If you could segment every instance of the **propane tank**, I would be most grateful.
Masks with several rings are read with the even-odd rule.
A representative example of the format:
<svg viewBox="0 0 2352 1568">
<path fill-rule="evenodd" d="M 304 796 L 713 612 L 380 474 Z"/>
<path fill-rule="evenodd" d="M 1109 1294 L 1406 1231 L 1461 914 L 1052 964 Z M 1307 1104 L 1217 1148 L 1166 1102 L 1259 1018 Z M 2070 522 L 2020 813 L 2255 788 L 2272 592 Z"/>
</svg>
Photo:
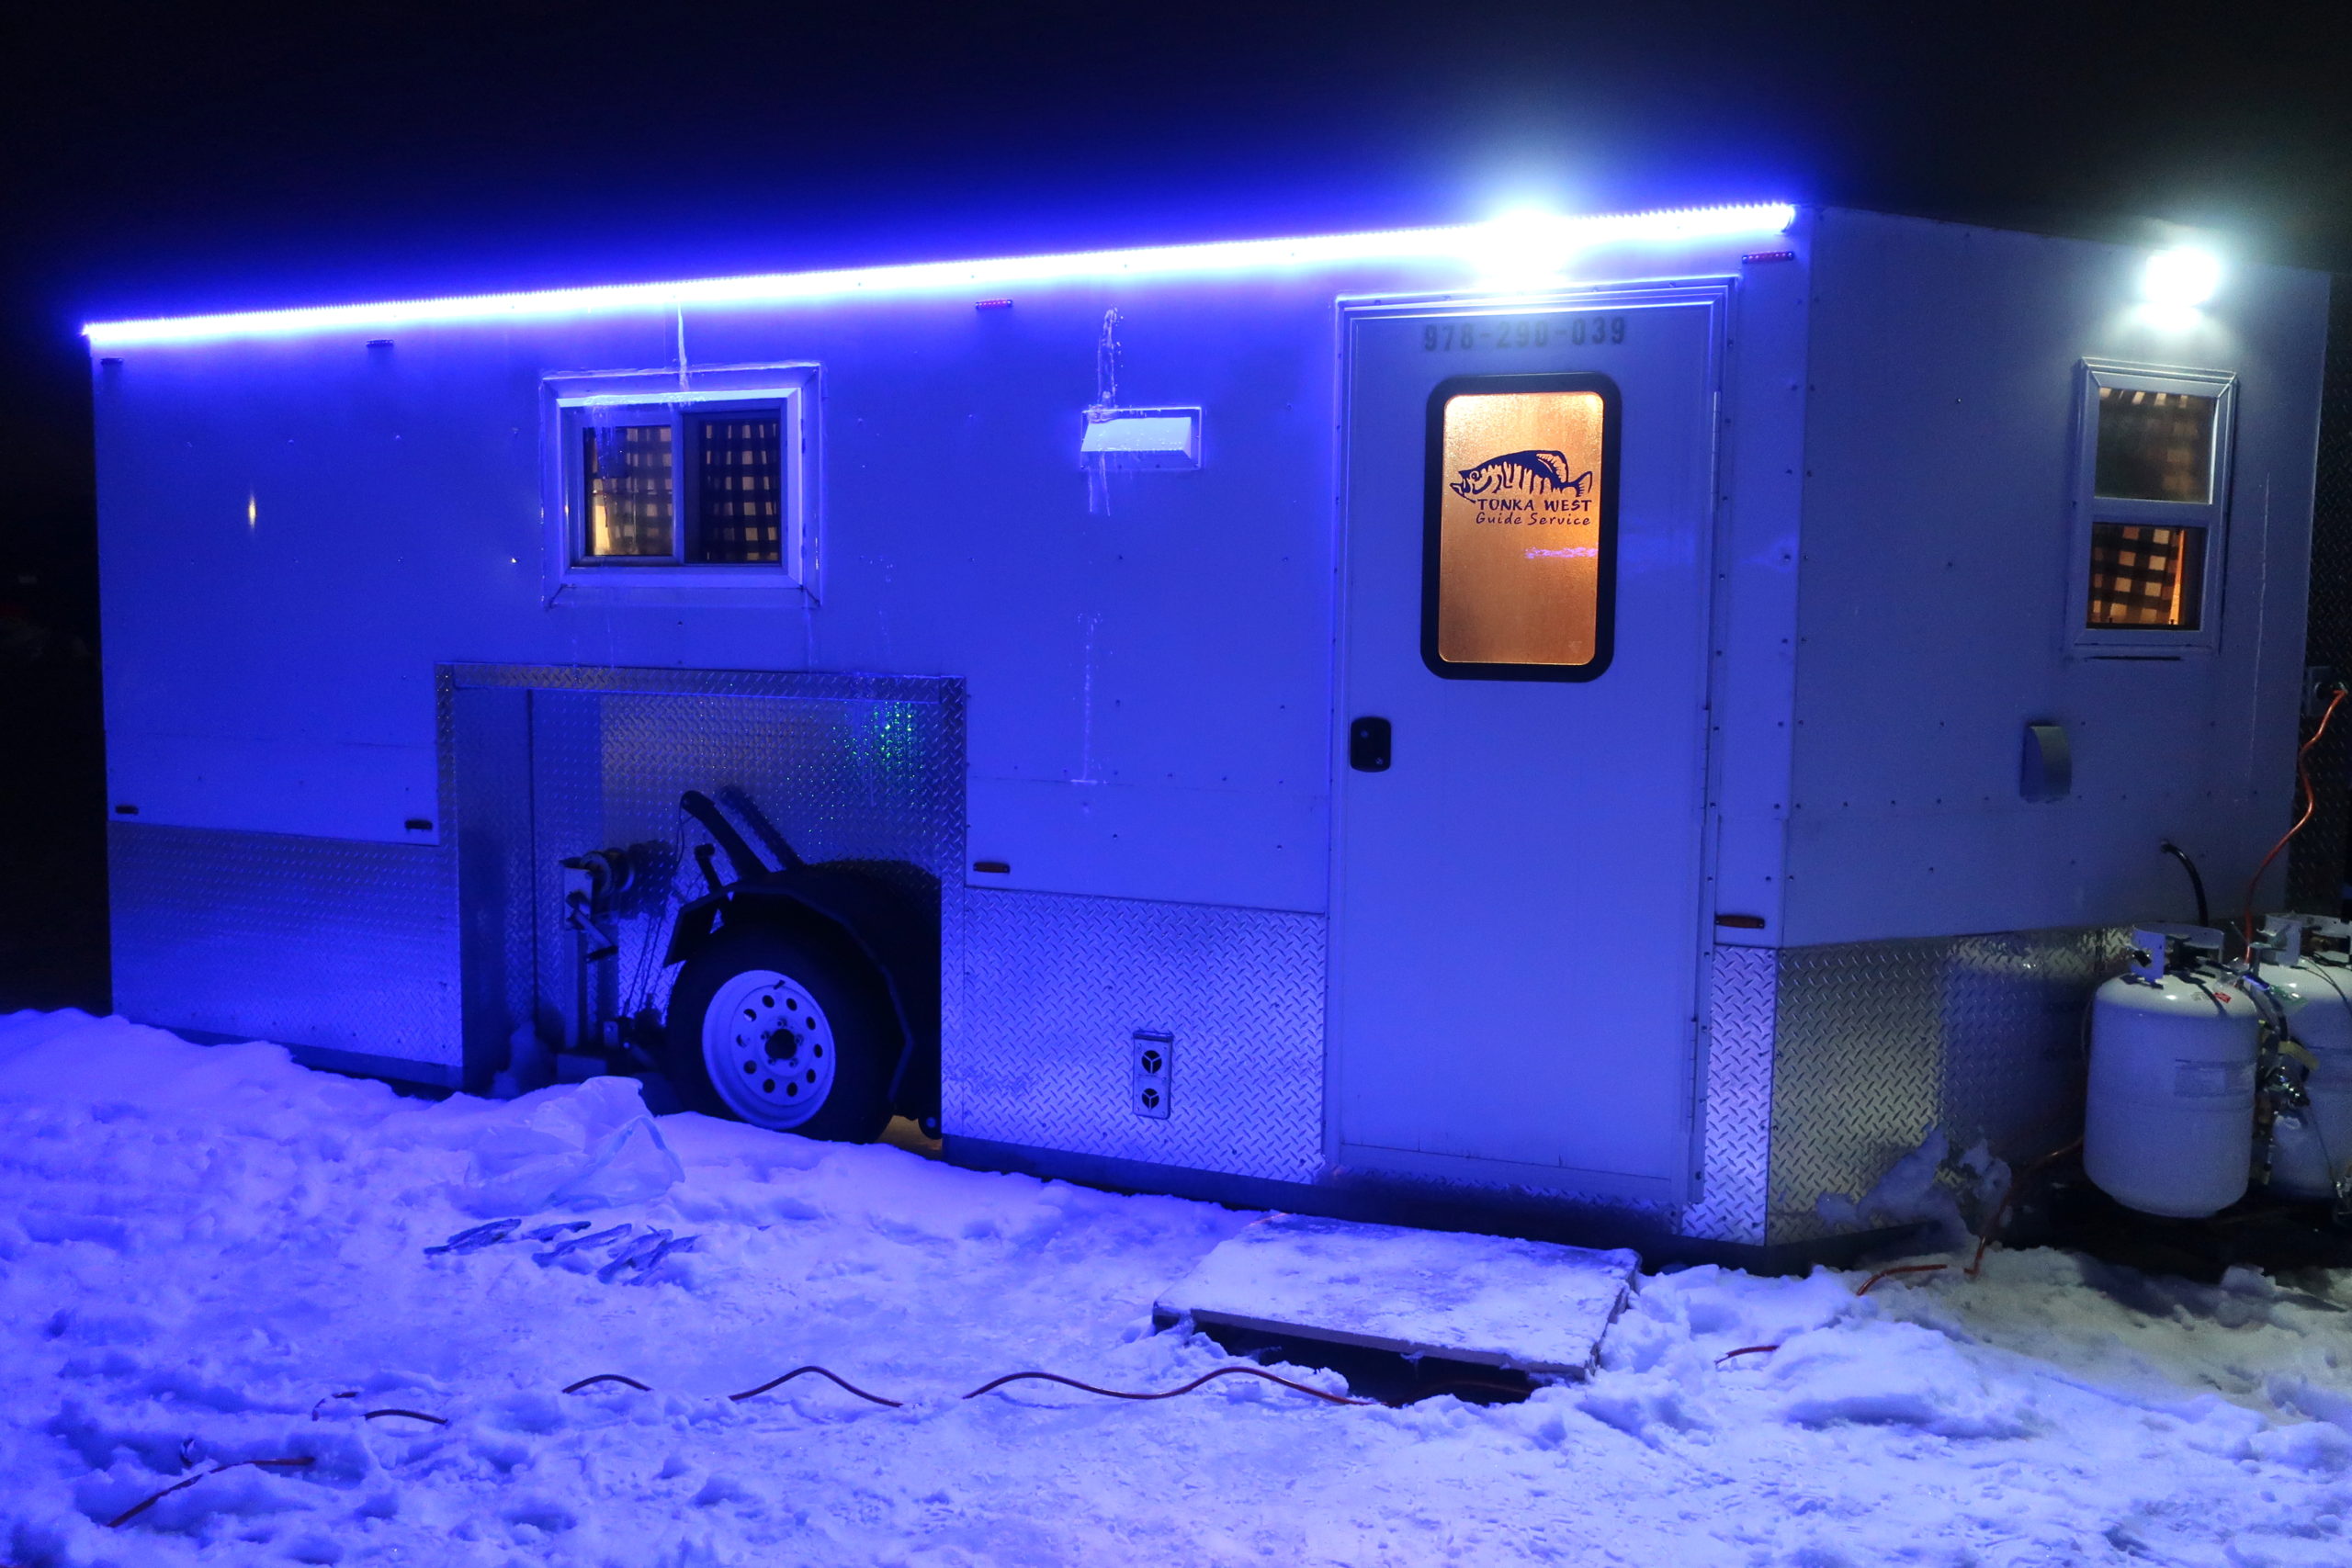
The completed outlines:
<svg viewBox="0 0 2352 1568">
<path fill-rule="evenodd" d="M 2243 1197 L 2249 1182 L 2261 1014 L 2234 976 L 2222 966 L 2223 938 L 2217 929 L 2162 924 L 2134 931 L 2135 952 L 2127 972 L 2104 983 L 2094 995 L 2084 1160 L 2090 1180 L 2127 1207 L 2160 1216 L 2191 1218 L 2213 1214 Z"/>
<path fill-rule="evenodd" d="M 2256 972 L 2285 1010 L 2286 1032 L 2309 1060 L 2299 1062 L 2303 1105 L 2281 1105 L 2272 1121 L 2269 1188 L 2282 1197 L 2335 1200 L 2352 1166 L 2352 922 L 2311 917 L 2276 916 L 2266 919 L 2262 948 L 2266 960 Z"/>
</svg>

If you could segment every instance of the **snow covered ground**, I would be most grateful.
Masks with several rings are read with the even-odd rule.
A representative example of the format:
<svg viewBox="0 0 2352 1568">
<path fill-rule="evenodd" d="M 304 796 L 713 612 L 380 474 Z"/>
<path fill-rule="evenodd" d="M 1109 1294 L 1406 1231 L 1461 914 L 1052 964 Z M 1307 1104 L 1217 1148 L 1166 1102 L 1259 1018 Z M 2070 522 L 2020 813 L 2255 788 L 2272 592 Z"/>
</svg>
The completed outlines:
<svg viewBox="0 0 2352 1568">
<path fill-rule="evenodd" d="M 402 1100 L 382 1086 L 303 1071 L 269 1044 L 200 1049 L 153 1030 L 68 1013 L 0 1018 L 0 1561 L 18 1564 L 275 1562 L 682 1564 L 1558 1563 L 1838 1565 L 2086 1563 L 2352 1564 L 2352 1275 L 2287 1287 L 2249 1275 L 2211 1290 L 2108 1272 L 2051 1252 L 1996 1253 L 1978 1280 L 1944 1273 L 1854 1296 L 1854 1274 L 1775 1280 L 1706 1268 L 1645 1279 L 1593 1381 L 1503 1407 L 1340 1408 L 1239 1377 L 1159 1404 L 1124 1404 L 1035 1382 L 967 1402 L 956 1396 L 997 1373 L 1035 1367 L 1125 1389 L 1167 1388 L 1227 1359 L 1204 1339 L 1149 1328 L 1152 1297 L 1249 1218 L 1208 1206 L 959 1171 L 892 1148 L 829 1146 L 686 1115 L 660 1123 L 685 1174 L 659 1197 L 576 1216 L 697 1236 L 695 1247 L 600 1282 L 601 1248 L 540 1266 L 526 1240 L 428 1256 L 532 1176 L 526 1118 L 563 1118 L 567 1089 L 514 1103 Z M 741 1404 L 724 1397 L 811 1360 L 906 1405 L 864 1404 L 815 1377 Z M 661 1183 L 659 1150 L 639 1134 L 612 1172 Z M 560 1390 L 598 1372 L 626 1372 L 653 1389 Z M 117 1529 L 106 1523 L 167 1485 L 203 1474 Z M 210 1469 L 259 1458 L 309 1459 L 304 1467 Z M 1767 1342 L 1782 1348 L 1716 1365 L 1724 1351 Z"/>
</svg>

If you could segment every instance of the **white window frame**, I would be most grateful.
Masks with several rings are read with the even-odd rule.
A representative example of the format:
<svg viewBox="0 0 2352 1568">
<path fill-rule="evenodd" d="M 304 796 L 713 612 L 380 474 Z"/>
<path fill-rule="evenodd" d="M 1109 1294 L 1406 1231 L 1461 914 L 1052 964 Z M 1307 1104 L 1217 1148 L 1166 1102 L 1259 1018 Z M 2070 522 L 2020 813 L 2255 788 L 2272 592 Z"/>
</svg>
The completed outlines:
<svg viewBox="0 0 2352 1568">
<path fill-rule="evenodd" d="M 671 370 L 548 376 L 542 382 L 544 580 L 548 600 L 738 604 L 815 602 L 818 559 L 817 366 L 788 364 L 695 368 L 687 378 Z M 773 413 L 779 419 L 781 558 L 778 562 L 695 563 L 684 558 L 697 502 L 688 435 L 695 419 L 731 412 Z M 665 412 L 673 426 L 673 556 L 598 558 L 587 555 L 587 502 L 582 437 L 599 410 L 626 410 L 650 423 Z"/>
<path fill-rule="evenodd" d="M 2074 517 L 2066 607 L 2069 648 L 2080 657 L 2125 659 L 2211 654 L 2220 646 L 2228 551 L 2228 530 L 2237 378 L 2233 372 L 2086 358 L 2078 365 L 2072 494 Z M 2095 495 L 2099 392 L 2102 388 L 2186 394 L 2216 399 L 2210 499 L 2205 503 L 2104 498 Z M 2087 626 L 2094 525 L 2102 523 L 2204 528 L 2203 572 L 2197 629 Z"/>
</svg>

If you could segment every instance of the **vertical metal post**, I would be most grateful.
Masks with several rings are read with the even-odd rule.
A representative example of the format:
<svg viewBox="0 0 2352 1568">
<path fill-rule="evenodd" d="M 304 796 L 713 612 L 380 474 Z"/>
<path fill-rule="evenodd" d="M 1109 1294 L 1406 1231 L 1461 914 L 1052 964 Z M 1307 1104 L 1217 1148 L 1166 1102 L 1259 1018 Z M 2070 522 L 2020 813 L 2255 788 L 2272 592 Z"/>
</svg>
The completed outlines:
<svg viewBox="0 0 2352 1568">
<path fill-rule="evenodd" d="M 2327 665 L 2338 680 L 2352 674 L 2352 275 L 2340 275 L 2334 279 L 2321 417 L 2312 530 L 2306 665 Z M 2352 818 L 2352 727 L 2339 721 L 2311 752 L 2307 764 L 2317 804 L 2312 820 L 2290 847 L 2287 902 L 2297 912 L 2340 914 L 2347 875 L 2347 839 Z M 2308 740 L 2319 716 L 2307 710 L 2299 730 L 2299 740 Z"/>
</svg>

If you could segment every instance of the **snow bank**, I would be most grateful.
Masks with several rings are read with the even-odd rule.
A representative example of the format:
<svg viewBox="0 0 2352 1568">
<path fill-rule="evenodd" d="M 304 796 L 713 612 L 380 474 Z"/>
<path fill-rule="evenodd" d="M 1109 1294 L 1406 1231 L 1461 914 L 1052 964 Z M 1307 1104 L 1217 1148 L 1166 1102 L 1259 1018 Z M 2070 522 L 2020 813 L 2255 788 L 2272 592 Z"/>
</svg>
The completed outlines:
<svg viewBox="0 0 2352 1568">
<path fill-rule="evenodd" d="M 1771 1280 L 1710 1268 L 1645 1279 L 1589 1384 L 1549 1388 L 1521 1406 L 1338 1409 L 1238 1378 L 1167 1403 L 1127 1404 L 1033 1383 L 967 1403 L 956 1396 L 1000 1372 L 1038 1366 L 1118 1388 L 1167 1388 L 1225 1359 L 1203 1339 L 1149 1331 L 1148 1303 L 1250 1217 L 1203 1205 L 959 1171 L 889 1148 L 829 1146 L 684 1114 L 639 1127 L 624 1085 L 556 1089 L 513 1103 L 405 1100 L 382 1086 L 303 1071 L 269 1044 L 197 1048 L 158 1032 L 65 1012 L 0 1020 L 0 1561 L 34 1565 L 332 1562 L 684 1564 L 1345 1563 L 1984 1564 L 2126 1562 L 2340 1565 L 2352 1561 L 2352 1279 L 2160 1282 L 2043 1252 L 1995 1253 L 1977 1281 L 1944 1273 L 1854 1296 L 1855 1274 Z M 502 1195 L 545 1204 L 530 1226 L 571 1221 L 561 1192 L 618 1129 L 640 1185 L 603 1192 L 590 1224 L 695 1236 L 629 1285 L 534 1260 L 533 1242 L 425 1253 L 483 1221 L 489 1186 L 545 1158 L 572 1174 Z M 907 1404 L 882 1410 L 811 1378 L 741 1404 L 724 1397 L 812 1360 Z M 118 1530 L 103 1521 L 216 1462 L 303 1458 L 306 1467 L 223 1471 L 165 1498 Z M 564 1385 L 603 1371 L 647 1382 L 564 1395 Z"/>
</svg>

